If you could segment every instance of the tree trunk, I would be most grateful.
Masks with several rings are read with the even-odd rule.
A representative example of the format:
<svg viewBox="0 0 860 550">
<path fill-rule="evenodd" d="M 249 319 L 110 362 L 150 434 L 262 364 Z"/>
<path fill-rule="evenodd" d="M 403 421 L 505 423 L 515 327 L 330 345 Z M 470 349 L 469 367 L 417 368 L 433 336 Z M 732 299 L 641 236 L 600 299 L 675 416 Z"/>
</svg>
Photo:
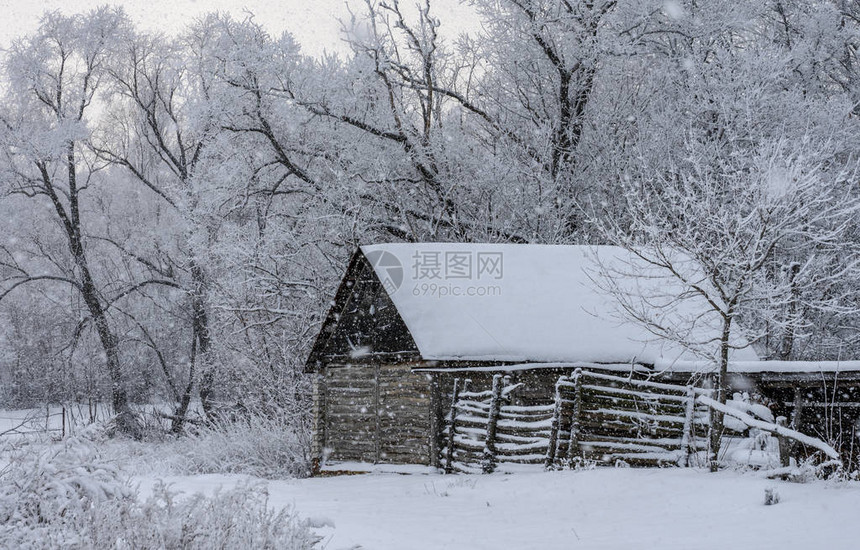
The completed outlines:
<svg viewBox="0 0 860 550">
<path fill-rule="evenodd" d="M 731 318 L 724 318 L 720 344 L 720 351 L 718 375 L 715 386 L 716 392 L 716 400 L 721 404 L 725 404 L 727 400 L 728 381 L 727 376 L 730 339 Z M 724 413 L 712 409 L 709 430 L 709 441 L 710 445 L 709 468 L 712 473 L 719 470 L 719 454 L 724 424 Z"/>
<path fill-rule="evenodd" d="M 116 419 L 118 431 L 137 439 L 142 437 L 141 427 L 130 406 L 128 395 L 122 376 L 117 346 L 117 339 L 110 328 L 104 308 L 99 299 L 82 249 L 74 250 L 76 263 L 79 269 L 81 281 L 81 292 L 95 326 L 106 357 L 106 365 L 112 384 L 112 403 Z"/>
<path fill-rule="evenodd" d="M 183 393 L 179 400 L 179 404 L 174 415 L 171 426 L 171 433 L 177 434 L 181 432 L 184 426 L 193 391 L 194 381 L 196 374 L 197 339 L 193 336 L 190 357 L 190 364 L 187 384 Z"/>
<path fill-rule="evenodd" d="M 796 335 L 796 317 L 798 312 L 799 292 L 796 279 L 801 267 L 799 263 L 793 263 L 790 267 L 791 298 L 788 308 L 787 316 L 790 321 L 783 335 L 779 351 L 779 359 L 783 361 L 787 361 L 791 359 Z"/>
<path fill-rule="evenodd" d="M 110 328 L 106 313 L 107 308 L 101 301 L 88 264 L 82 235 L 77 182 L 75 144 L 70 142 L 67 149 L 66 165 L 68 176 L 68 212 L 64 208 L 52 183 L 51 177 L 44 164 L 39 165 L 46 191 L 64 227 L 68 241 L 69 248 L 77 268 L 80 291 L 96 328 L 106 359 L 106 364 L 112 385 L 112 402 L 117 424 L 117 430 L 136 439 L 140 439 L 142 435 L 141 427 L 130 407 L 128 396 L 122 376 L 117 346 L 117 338 Z"/>
<path fill-rule="evenodd" d="M 191 298 L 192 302 L 192 331 L 193 345 L 196 345 L 196 362 L 200 365 L 199 372 L 201 373 L 199 391 L 202 406 L 205 413 L 210 420 L 214 418 L 215 413 L 214 400 L 214 373 L 209 362 L 209 353 L 211 346 L 208 312 L 206 306 L 207 281 L 203 270 L 196 261 L 192 259 L 190 270 L 192 278 Z M 189 378 L 193 380 L 193 371 Z M 186 392 L 188 396 L 190 401 L 190 392 Z"/>
</svg>

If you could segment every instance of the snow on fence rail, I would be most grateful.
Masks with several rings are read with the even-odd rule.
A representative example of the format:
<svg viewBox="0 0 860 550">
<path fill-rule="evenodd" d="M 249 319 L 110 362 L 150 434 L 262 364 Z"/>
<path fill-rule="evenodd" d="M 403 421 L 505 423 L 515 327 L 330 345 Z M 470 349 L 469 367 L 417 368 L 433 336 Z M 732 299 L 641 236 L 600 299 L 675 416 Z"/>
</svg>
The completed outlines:
<svg viewBox="0 0 860 550">
<path fill-rule="evenodd" d="M 508 385 L 502 375 L 494 375 L 492 390 L 481 392 L 468 392 L 469 380 L 455 380 L 452 404 L 446 428 L 447 445 L 444 451 L 446 472 L 459 471 L 471 473 L 481 472 L 490 473 L 500 464 L 541 464 L 545 453 L 554 405 L 520 406 L 507 403 L 521 384 Z"/>
<path fill-rule="evenodd" d="M 840 455 L 836 450 L 825 442 L 819 439 L 791 429 L 786 426 L 779 423 L 774 424 L 756 419 L 739 410 L 720 403 L 704 395 L 698 395 L 697 401 L 712 408 L 722 412 L 740 421 L 751 428 L 756 428 L 774 435 L 778 437 L 793 439 L 805 445 L 818 449 L 831 459 L 839 459 Z"/>
<path fill-rule="evenodd" d="M 787 449 L 785 439 L 792 439 L 822 451 L 829 458 L 838 458 L 837 452 L 824 442 L 774 423 L 758 419 L 729 405 L 722 405 L 710 397 L 710 390 L 634 379 L 578 369 L 570 376 L 561 376 L 556 383 L 554 399 L 550 403 L 528 406 L 517 406 L 508 402 L 521 384 L 511 385 L 500 375 L 494 375 L 492 389 L 487 391 L 469 391 L 469 380 L 455 380 L 450 413 L 447 424 L 447 446 L 444 451 L 446 471 L 493 472 L 500 463 L 542 464 L 547 468 L 571 466 L 582 460 L 613 464 L 619 461 L 642 466 L 676 465 L 689 466 L 694 455 L 708 449 L 707 432 L 711 410 L 719 410 L 734 420 L 724 426 L 723 437 L 743 437 L 743 432 L 753 428 L 775 435 L 780 439 L 780 449 Z M 787 466 L 788 456 L 781 452 L 781 462 Z"/>
<path fill-rule="evenodd" d="M 708 447 L 703 429 L 708 425 L 709 413 L 707 407 L 697 404 L 694 389 L 690 387 L 627 378 L 578 369 L 569 377 L 561 377 L 556 385 L 556 410 L 545 462 L 547 468 L 574 464 L 578 461 L 587 460 L 611 464 L 621 461 L 637 465 L 652 466 L 672 464 L 687 466 L 695 453 Z"/>
</svg>

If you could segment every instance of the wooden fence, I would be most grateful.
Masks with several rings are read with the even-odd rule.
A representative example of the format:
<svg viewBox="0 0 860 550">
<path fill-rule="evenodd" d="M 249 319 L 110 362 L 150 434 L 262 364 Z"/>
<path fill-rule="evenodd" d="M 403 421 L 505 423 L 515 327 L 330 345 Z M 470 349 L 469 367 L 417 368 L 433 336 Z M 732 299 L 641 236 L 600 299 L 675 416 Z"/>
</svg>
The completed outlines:
<svg viewBox="0 0 860 550">
<path fill-rule="evenodd" d="M 561 377 L 556 385 L 556 409 L 544 464 L 548 467 L 572 464 L 580 460 L 592 460 L 599 463 L 615 464 L 619 461 L 634 465 L 655 466 L 675 464 L 688 467 L 695 452 L 707 449 L 706 433 L 710 412 L 708 407 L 696 403 L 696 389 L 586 371 L 578 370 L 569 377 Z M 725 435 L 740 435 L 729 430 Z"/>
<path fill-rule="evenodd" d="M 20 412 L 24 414 L 13 414 L 19 411 L 6 411 L 0 414 L 0 437 L 43 435 L 61 438 L 71 431 L 73 424 L 72 412 L 63 406 L 58 408 L 46 407 L 42 409 L 31 409 Z"/>
<path fill-rule="evenodd" d="M 471 473 L 480 472 L 488 473 L 494 471 L 498 464 L 543 464 L 549 438 L 554 408 L 553 404 L 533 406 L 519 406 L 510 404 L 510 399 L 521 384 L 510 384 L 500 375 L 495 375 L 490 391 L 470 391 L 471 380 L 455 380 L 452 403 L 446 429 L 445 472 L 459 471 Z"/>
<path fill-rule="evenodd" d="M 780 449 L 787 448 L 786 437 L 816 447 L 829 457 L 839 456 L 826 443 L 788 429 L 784 426 L 762 421 L 710 399 L 710 390 L 645 381 L 577 369 L 571 376 L 562 376 L 556 381 L 554 399 L 546 404 L 518 406 L 509 402 L 520 385 L 510 383 L 500 375 L 494 375 L 491 391 L 469 391 L 470 380 L 455 380 L 451 406 L 446 429 L 447 443 L 444 453 L 446 471 L 479 472 L 489 473 L 504 463 L 543 464 L 546 468 L 569 467 L 583 460 L 604 464 L 624 463 L 644 466 L 691 465 L 698 452 L 708 450 L 707 431 L 712 411 L 716 409 L 738 420 L 724 427 L 723 438 L 741 437 L 750 426 L 780 438 Z M 789 457 L 781 452 L 781 462 L 786 465 Z"/>
</svg>

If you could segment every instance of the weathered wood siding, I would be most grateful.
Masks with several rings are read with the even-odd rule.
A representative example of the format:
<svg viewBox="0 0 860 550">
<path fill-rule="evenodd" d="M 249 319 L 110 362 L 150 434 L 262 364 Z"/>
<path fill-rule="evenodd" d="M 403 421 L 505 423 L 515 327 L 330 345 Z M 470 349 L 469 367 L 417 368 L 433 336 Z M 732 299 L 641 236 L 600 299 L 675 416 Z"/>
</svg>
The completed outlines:
<svg viewBox="0 0 860 550">
<path fill-rule="evenodd" d="M 379 370 L 380 402 L 379 412 L 380 424 L 380 462 L 401 463 L 430 464 L 430 383 L 428 375 L 411 372 L 410 365 L 381 365 Z"/>
<path fill-rule="evenodd" d="M 314 461 L 313 466 L 313 472 L 316 473 L 320 465 L 319 460 L 322 456 L 323 452 L 325 429 L 325 387 L 324 372 L 317 372 L 313 374 L 312 399 L 313 428 L 311 444 L 311 455 Z"/>
<path fill-rule="evenodd" d="M 332 460 L 380 463 L 430 464 L 430 419 L 431 415 L 429 375 L 411 372 L 411 364 L 396 365 L 363 363 L 350 365 L 329 365 L 325 370 L 325 398 L 324 447 L 330 451 Z"/>
</svg>

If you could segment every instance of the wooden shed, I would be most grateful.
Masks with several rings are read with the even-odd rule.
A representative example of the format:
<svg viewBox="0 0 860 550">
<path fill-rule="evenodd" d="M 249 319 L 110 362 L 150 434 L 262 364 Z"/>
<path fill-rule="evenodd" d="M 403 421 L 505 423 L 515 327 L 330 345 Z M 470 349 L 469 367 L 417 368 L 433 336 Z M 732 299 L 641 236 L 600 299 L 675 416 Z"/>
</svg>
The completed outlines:
<svg viewBox="0 0 860 550">
<path fill-rule="evenodd" d="M 685 383 L 705 369 L 700 359 L 671 341 L 659 339 L 639 325 L 624 319 L 612 295 L 600 289 L 598 266 L 618 261 L 628 266 L 638 260 L 619 248 L 537 245 L 424 243 L 363 246 L 354 253 L 305 366 L 314 376 L 314 427 L 313 454 L 316 462 L 439 465 L 446 445 L 446 419 L 450 419 L 452 397 L 468 378 L 472 391 L 489 391 L 497 374 L 505 375 L 505 383 L 518 388 L 514 400 L 518 410 L 539 410 L 552 400 L 559 378 L 584 368 L 596 371 Z M 820 394 L 822 368 L 837 372 L 850 383 L 839 388 L 840 401 L 853 405 L 859 364 L 780 364 L 760 361 L 750 347 L 735 351 L 731 365 L 737 365 L 736 386 L 741 390 L 766 394 L 779 414 L 791 415 L 795 410 L 804 410 L 812 423 L 825 400 Z M 690 324 L 690 338 L 710 339 L 717 325 L 710 324 L 695 301 L 685 301 L 662 312 L 668 322 Z M 677 285 L 672 279 L 653 273 L 629 284 L 647 293 L 656 288 L 668 296 Z"/>
</svg>

